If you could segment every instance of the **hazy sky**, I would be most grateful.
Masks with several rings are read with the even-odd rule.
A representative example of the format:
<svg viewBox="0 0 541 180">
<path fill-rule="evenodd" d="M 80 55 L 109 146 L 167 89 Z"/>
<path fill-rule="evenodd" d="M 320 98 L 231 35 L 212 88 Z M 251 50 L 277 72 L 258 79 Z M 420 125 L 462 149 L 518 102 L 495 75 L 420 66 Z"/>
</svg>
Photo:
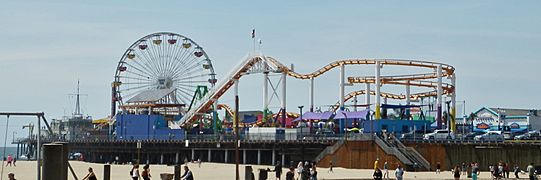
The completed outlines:
<svg viewBox="0 0 541 180">
<path fill-rule="evenodd" d="M 110 111 L 110 87 L 118 60 L 129 45 L 145 35 L 160 31 L 174 32 L 190 37 L 204 48 L 212 60 L 219 79 L 244 57 L 252 48 L 251 30 L 256 27 L 258 38 L 262 39 L 264 53 L 277 59 L 285 64 L 294 64 L 296 71 L 306 73 L 311 72 L 333 61 L 346 58 L 388 58 L 417 59 L 442 62 L 455 66 L 457 75 L 457 100 L 466 100 L 467 112 L 483 107 L 541 108 L 541 99 L 538 94 L 541 88 L 541 10 L 541 1 L 392 1 L 388 2 L 356 1 L 284 1 L 259 2 L 245 1 L 117 1 L 86 1 L 82 2 L 66 1 L 41 2 L 17 1 L 2 2 L 0 9 L 0 85 L 0 111 L 45 112 L 49 120 L 73 112 L 73 99 L 67 95 L 75 92 L 77 80 L 80 79 L 83 96 L 83 112 L 97 118 L 105 117 Z M 241 110 L 260 110 L 262 106 L 261 75 L 253 75 L 240 80 Z M 326 105 L 336 103 L 338 96 L 338 74 L 336 69 L 316 81 L 316 105 Z M 308 104 L 308 82 L 289 78 L 288 83 L 288 110 L 298 111 L 296 106 Z M 35 119 L 23 118 L 11 118 L 9 136 L 13 136 L 12 131 L 16 129 L 18 137 L 24 135 L 21 125 Z M 348 76 L 373 74 L 373 67 L 359 67 L 346 71 Z M 410 71 L 396 68 L 384 68 L 381 73 L 405 73 Z M 404 93 L 401 87 L 383 87 L 389 92 Z M 220 102 L 232 104 L 233 97 L 228 92 Z M 358 85 L 347 88 L 347 92 L 365 88 Z M 0 126 L 6 130 L 5 119 L 1 119 Z M 276 110 L 280 103 L 274 102 L 270 105 Z M 5 132 L 1 132 L 0 138 L 3 143 Z"/>
</svg>

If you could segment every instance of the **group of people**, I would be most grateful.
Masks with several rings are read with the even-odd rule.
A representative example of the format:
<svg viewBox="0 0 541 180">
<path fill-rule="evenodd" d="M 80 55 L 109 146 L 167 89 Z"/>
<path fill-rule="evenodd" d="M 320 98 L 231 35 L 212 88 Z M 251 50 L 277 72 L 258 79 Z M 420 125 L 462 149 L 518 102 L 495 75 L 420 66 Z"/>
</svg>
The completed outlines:
<svg viewBox="0 0 541 180">
<path fill-rule="evenodd" d="M 517 163 L 513 166 L 515 167 L 511 167 L 511 165 L 502 161 L 498 162 L 500 163 L 495 164 L 491 164 L 488 166 L 490 173 L 492 179 L 508 179 L 510 176 L 510 174 L 512 171 L 516 179 L 520 179 L 519 175 L 522 171 Z M 480 168 L 479 163 L 475 162 L 469 163 L 462 163 L 462 165 L 457 165 L 450 171 L 453 175 L 454 179 L 460 179 L 462 175 L 464 175 L 472 178 L 472 180 L 477 180 L 480 173 Z M 533 180 L 535 175 L 535 170 L 532 162 L 526 169 L 525 173 L 528 173 L 529 179 Z M 437 165 L 436 174 L 440 174 L 440 165 L 438 161 Z"/>
<path fill-rule="evenodd" d="M 317 173 L 316 163 L 314 162 L 307 162 L 309 161 L 303 162 L 302 161 L 298 163 L 296 168 L 293 166 L 290 167 L 288 172 L 286 174 L 286 180 L 317 180 Z M 277 179 L 281 179 L 280 178 L 277 173 Z M 297 178 L 295 178 L 295 174 L 297 174 Z"/>
<path fill-rule="evenodd" d="M 384 162 L 383 167 L 383 171 L 380 169 L 378 163 L 379 163 L 379 159 L 378 157 L 374 163 L 374 169 L 373 178 L 376 180 L 388 179 L 390 178 L 389 173 L 389 166 L 388 162 Z M 402 180 L 404 176 L 404 171 L 403 167 L 400 166 L 400 164 L 398 164 L 396 169 L 395 170 L 395 176 L 397 180 Z"/>
</svg>

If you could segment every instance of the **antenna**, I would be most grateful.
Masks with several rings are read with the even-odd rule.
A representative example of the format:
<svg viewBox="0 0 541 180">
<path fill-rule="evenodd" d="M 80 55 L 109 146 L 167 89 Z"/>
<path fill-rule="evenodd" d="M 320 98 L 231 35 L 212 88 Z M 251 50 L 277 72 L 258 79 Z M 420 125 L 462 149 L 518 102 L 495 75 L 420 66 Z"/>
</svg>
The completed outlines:
<svg viewBox="0 0 541 180">
<path fill-rule="evenodd" d="M 83 116 L 81 111 L 80 100 L 80 96 L 85 95 L 87 94 L 80 94 L 80 82 L 78 78 L 77 85 L 77 93 L 75 94 L 68 94 L 70 95 L 74 95 L 76 98 L 74 113 L 72 115 L 77 117 L 81 117 Z"/>
</svg>

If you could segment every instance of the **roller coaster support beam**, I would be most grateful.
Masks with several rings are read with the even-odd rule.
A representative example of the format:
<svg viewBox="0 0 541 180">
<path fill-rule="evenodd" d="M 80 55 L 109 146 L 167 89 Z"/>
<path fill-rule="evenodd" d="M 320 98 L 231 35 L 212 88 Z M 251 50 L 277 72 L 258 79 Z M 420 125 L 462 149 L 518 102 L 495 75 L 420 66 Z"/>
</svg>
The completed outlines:
<svg viewBox="0 0 541 180">
<path fill-rule="evenodd" d="M 218 135 L 218 116 L 217 112 L 218 108 L 218 99 L 216 99 L 213 104 L 213 109 L 212 113 L 213 117 L 213 129 L 214 135 Z"/>
<path fill-rule="evenodd" d="M 264 75 L 263 94 L 263 122 L 266 122 L 267 118 L 268 104 L 269 104 L 268 99 L 268 84 L 269 78 L 268 80 L 269 74 L 269 72 L 265 72 L 263 73 Z"/>
<path fill-rule="evenodd" d="M 375 113 L 375 119 L 379 120 L 380 118 L 381 120 L 380 108 L 381 104 L 380 89 L 381 85 L 380 72 L 381 66 L 380 61 L 376 61 L 375 64 L 375 71 L 376 73 L 375 78 L 376 76 L 375 83 L 375 91 L 376 89 L 375 96 L 376 100 Z"/>
<path fill-rule="evenodd" d="M 451 84 L 453 85 L 453 91 L 451 95 L 451 101 L 452 105 L 451 114 L 451 131 L 455 133 L 456 135 L 456 74 L 452 74 L 454 75 L 450 76 L 451 80 Z"/>
<path fill-rule="evenodd" d="M 344 110 L 344 105 L 345 87 L 345 66 L 344 64 L 340 64 L 340 95 L 339 96 L 340 100 L 340 110 Z"/>
<path fill-rule="evenodd" d="M 287 72 L 283 72 L 282 75 L 282 100 L 281 104 L 282 108 L 282 124 L 281 122 L 282 127 L 285 127 L 286 121 L 286 82 Z"/>
<path fill-rule="evenodd" d="M 310 100 L 309 102 L 310 108 L 310 112 L 313 112 L 314 108 L 314 77 L 311 77 L 310 80 L 310 89 L 309 94 L 310 98 L 309 96 Z M 301 113 L 302 115 L 302 112 Z"/>
<path fill-rule="evenodd" d="M 370 102 L 371 104 L 370 99 L 371 98 L 370 95 L 371 97 L 370 90 L 371 92 L 370 87 L 370 83 L 366 83 L 366 95 L 365 93 L 366 97 L 365 102 L 366 102 L 368 113 L 369 113 L 368 118 L 370 118 L 370 112 L 371 106 Z M 366 119 L 369 120 L 371 119 Z"/>
<path fill-rule="evenodd" d="M 239 157 L 240 153 L 239 152 L 240 139 L 239 132 L 239 116 L 238 118 L 239 110 L 239 105 L 238 86 L 238 79 L 237 79 L 235 80 L 234 81 L 234 85 L 235 105 L 235 110 L 234 119 L 235 129 L 234 127 L 235 133 L 235 140 L 236 138 L 235 145 L 235 152 L 236 176 L 236 180 L 240 180 L 239 167 L 240 158 Z"/>
<path fill-rule="evenodd" d="M 442 127 L 442 104 L 443 100 L 442 96 L 443 92 L 442 87 L 442 67 L 443 66 L 439 65 L 437 67 L 437 113 L 436 117 L 437 123 L 437 129 L 441 129 Z"/>
<path fill-rule="evenodd" d="M 411 101 L 410 95 L 411 97 L 410 90 L 409 80 L 408 83 L 406 86 L 406 105 L 410 105 Z M 405 111 L 406 117 L 407 118 L 409 118 L 410 114 L 410 109 L 408 108 L 406 108 L 406 113 Z"/>
<path fill-rule="evenodd" d="M 354 106 L 353 107 L 354 111 L 357 111 L 357 103 L 358 105 L 357 101 L 358 103 L 357 96 L 358 95 L 355 95 L 353 100 Z"/>
</svg>

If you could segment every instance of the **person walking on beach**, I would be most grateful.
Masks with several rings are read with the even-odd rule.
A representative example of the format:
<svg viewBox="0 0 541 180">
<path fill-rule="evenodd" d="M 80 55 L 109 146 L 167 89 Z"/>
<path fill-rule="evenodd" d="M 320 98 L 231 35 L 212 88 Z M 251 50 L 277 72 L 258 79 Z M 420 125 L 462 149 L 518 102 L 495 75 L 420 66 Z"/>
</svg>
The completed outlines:
<svg viewBox="0 0 541 180">
<path fill-rule="evenodd" d="M 518 164 L 515 164 L 514 170 L 515 178 L 518 179 L 519 179 L 520 166 L 519 168 Z"/>
<path fill-rule="evenodd" d="M 461 175 L 461 171 L 458 165 L 453 169 L 453 174 L 454 174 L 453 176 L 455 180 L 459 180 Z"/>
<path fill-rule="evenodd" d="M 286 180 L 294 180 L 295 173 L 295 169 L 294 167 L 290 167 L 288 172 L 286 174 Z"/>
<path fill-rule="evenodd" d="M 440 162 L 437 162 L 436 167 L 436 174 L 440 174 L 440 171 L 441 167 Z"/>
<path fill-rule="evenodd" d="M 7 158 L 7 162 L 6 166 L 9 166 L 7 165 L 11 166 L 12 164 L 13 158 L 11 154 L 9 154 Z"/>
<path fill-rule="evenodd" d="M 383 166 L 383 178 L 387 178 L 388 180 L 389 176 L 388 169 L 388 164 L 386 160 Z"/>
<path fill-rule="evenodd" d="M 395 176 L 397 180 L 402 180 L 403 178 L 404 172 L 403 168 L 399 165 L 398 165 L 396 170 L 395 171 Z M 387 178 L 389 178 L 388 176 Z"/>
<path fill-rule="evenodd" d="M 329 163 L 329 169 L 328 173 L 333 173 L 333 163 L 332 159 Z"/>
<path fill-rule="evenodd" d="M 300 161 L 297 166 L 297 170 L 296 168 L 297 172 L 298 176 L 297 175 L 297 180 L 301 177 L 303 171 L 303 167 L 304 165 L 302 161 Z"/>
<path fill-rule="evenodd" d="M 317 180 L 317 173 L 316 166 L 315 162 L 312 166 L 311 170 L 310 171 L 310 180 Z"/>
<path fill-rule="evenodd" d="M 133 164 L 132 170 L 131 168 L 130 174 L 133 180 L 139 180 L 140 176 L 139 171 L 139 166 L 140 165 L 136 164 L 134 166 Z"/>
<path fill-rule="evenodd" d="M 477 180 L 478 173 L 479 171 L 479 167 L 477 163 L 472 163 L 472 170 L 471 174 L 472 180 Z"/>
<path fill-rule="evenodd" d="M 379 158 L 376 158 L 375 162 L 374 160 L 374 170 L 378 169 L 378 164 Z"/>
<path fill-rule="evenodd" d="M 274 169 L 275 173 L 275 176 L 277 180 L 280 180 L 281 178 L 282 170 L 282 166 L 280 161 L 277 161 L 277 162 Z"/>
<path fill-rule="evenodd" d="M 97 180 L 97 178 L 91 167 L 88 168 L 88 174 L 81 180 Z"/>
<path fill-rule="evenodd" d="M 184 171 L 185 171 L 183 175 L 181 177 L 182 180 L 193 180 L 193 175 L 191 171 L 189 170 L 188 166 L 184 166 Z"/>
<path fill-rule="evenodd" d="M 382 171 L 378 168 L 376 167 L 374 172 L 373 175 L 374 180 L 382 180 L 382 175 L 383 177 Z"/>
<path fill-rule="evenodd" d="M 530 163 L 530 165 L 528 165 L 526 171 L 527 169 L 528 175 L 530 180 L 534 180 L 535 179 L 534 175 L 534 171 L 535 171 L 533 164 L 534 166 L 534 163 Z"/>
<path fill-rule="evenodd" d="M 150 180 L 151 176 L 152 177 L 150 173 L 149 165 L 148 164 L 143 167 L 143 172 L 141 174 L 141 178 L 142 176 L 143 180 Z"/>
<path fill-rule="evenodd" d="M 17 180 L 15 178 L 15 174 L 13 173 L 9 173 L 8 176 L 8 180 Z"/>
</svg>

